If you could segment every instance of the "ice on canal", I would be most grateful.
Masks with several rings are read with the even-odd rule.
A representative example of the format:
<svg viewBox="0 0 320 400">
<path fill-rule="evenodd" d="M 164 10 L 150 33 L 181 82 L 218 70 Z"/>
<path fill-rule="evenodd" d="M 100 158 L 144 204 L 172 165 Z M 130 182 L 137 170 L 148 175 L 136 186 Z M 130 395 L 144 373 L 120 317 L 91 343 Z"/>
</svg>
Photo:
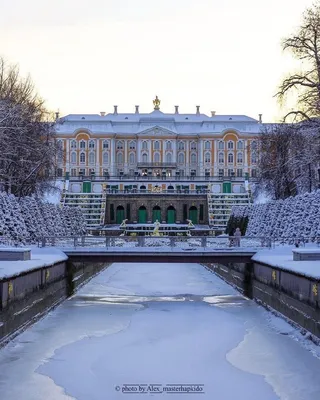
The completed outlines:
<svg viewBox="0 0 320 400">
<path fill-rule="evenodd" d="M 67 399 L 88 400 L 122 399 L 132 394 L 133 398 L 172 396 L 179 399 L 242 400 L 307 400 L 320 398 L 320 360 L 312 352 L 314 346 L 307 347 L 293 328 L 281 319 L 275 317 L 251 301 L 244 298 L 235 290 L 199 264 L 142 264 L 118 263 L 112 265 L 92 280 L 75 295 L 22 334 L 0 351 L 0 400 L 63 400 Z M 192 389 L 196 390 L 188 393 L 180 391 Z"/>
</svg>

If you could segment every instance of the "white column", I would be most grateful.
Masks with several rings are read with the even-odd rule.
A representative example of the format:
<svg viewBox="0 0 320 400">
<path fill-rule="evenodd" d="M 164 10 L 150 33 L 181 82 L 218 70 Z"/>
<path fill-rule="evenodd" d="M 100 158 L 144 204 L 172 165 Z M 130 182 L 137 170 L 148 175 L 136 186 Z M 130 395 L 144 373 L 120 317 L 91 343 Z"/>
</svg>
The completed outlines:
<svg viewBox="0 0 320 400">
<path fill-rule="evenodd" d="M 199 163 L 199 175 L 202 176 L 204 175 L 203 166 L 203 140 L 200 138 L 198 142 L 199 146 L 198 144 Z"/>
<path fill-rule="evenodd" d="M 128 151 L 128 140 L 124 140 L 124 172 L 125 174 L 128 170 L 128 153 L 127 155 Z"/>
<path fill-rule="evenodd" d="M 100 139 L 96 139 L 96 165 L 95 169 L 96 175 L 101 175 L 100 170 Z"/>
<path fill-rule="evenodd" d="M 110 153 L 110 167 L 111 165 L 110 173 L 111 177 L 113 175 L 115 175 L 115 137 L 111 138 Z"/>
<path fill-rule="evenodd" d="M 190 142 L 188 139 L 186 142 L 186 160 L 185 173 L 186 175 L 190 175 Z"/>
<path fill-rule="evenodd" d="M 249 171 L 248 164 L 248 160 L 247 151 L 248 141 L 246 140 L 244 140 L 244 151 L 243 149 L 244 153 L 244 172 L 248 172 Z"/>
<path fill-rule="evenodd" d="M 66 142 L 66 172 L 70 172 L 70 153 L 69 155 L 70 149 L 70 139 L 67 139 Z"/>
<path fill-rule="evenodd" d="M 173 155 L 172 162 L 175 163 L 177 162 L 177 141 L 175 140 L 173 141 L 172 142 Z"/>
</svg>

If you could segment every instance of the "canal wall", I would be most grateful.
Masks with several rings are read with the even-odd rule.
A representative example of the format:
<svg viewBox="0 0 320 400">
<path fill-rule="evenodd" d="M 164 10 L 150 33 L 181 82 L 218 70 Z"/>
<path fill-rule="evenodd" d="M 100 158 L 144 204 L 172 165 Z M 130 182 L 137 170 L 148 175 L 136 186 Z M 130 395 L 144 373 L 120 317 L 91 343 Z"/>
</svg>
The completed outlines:
<svg viewBox="0 0 320 400">
<path fill-rule="evenodd" d="M 21 261 L 18 267 L 10 261 L 6 264 L 6 272 L 1 274 L 1 266 L 6 262 L 2 261 L 0 267 L 0 347 L 15 335 L 44 315 L 48 311 L 59 304 L 68 297 L 72 295 L 77 289 L 91 278 L 109 265 L 109 264 L 98 262 L 72 262 L 60 251 L 61 255 L 53 257 L 52 261 L 48 262 L 48 257 L 41 258 L 41 254 L 37 253 L 37 261 Z"/>
<path fill-rule="evenodd" d="M 254 260 L 250 263 L 242 264 L 233 263 L 219 264 L 206 264 L 205 266 L 227 282 L 234 286 L 247 297 L 255 300 L 263 305 L 280 313 L 291 320 L 301 328 L 307 330 L 320 339 L 320 279 L 312 274 L 309 277 L 307 274 L 286 269 L 263 262 Z"/>
</svg>

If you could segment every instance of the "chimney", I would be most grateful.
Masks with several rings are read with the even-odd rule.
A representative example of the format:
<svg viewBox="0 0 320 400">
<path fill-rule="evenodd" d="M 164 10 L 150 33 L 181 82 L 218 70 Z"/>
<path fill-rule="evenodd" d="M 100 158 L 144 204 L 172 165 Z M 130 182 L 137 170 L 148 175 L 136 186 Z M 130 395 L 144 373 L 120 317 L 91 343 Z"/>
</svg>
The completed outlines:
<svg viewBox="0 0 320 400">
<path fill-rule="evenodd" d="M 60 119 L 59 118 L 59 114 L 60 116 L 59 109 L 55 114 L 56 120 Z"/>
<path fill-rule="evenodd" d="M 104 117 L 106 113 L 104 112 L 100 112 L 100 114 L 103 118 Z"/>
<path fill-rule="evenodd" d="M 116 105 L 114 105 L 114 115 L 118 115 L 118 111 L 117 110 L 118 106 Z"/>
<path fill-rule="evenodd" d="M 196 115 L 200 115 L 200 106 L 196 106 Z"/>
<path fill-rule="evenodd" d="M 175 114 L 179 114 L 179 107 L 177 104 L 175 107 Z"/>
<path fill-rule="evenodd" d="M 259 123 L 262 123 L 262 114 L 259 114 Z"/>
<path fill-rule="evenodd" d="M 216 115 L 216 111 L 211 111 L 211 117 L 214 117 Z"/>
<path fill-rule="evenodd" d="M 139 114 L 139 105 L 136 105 L 135 108 L 135 113 L 138 114 Z"/>
</svg>

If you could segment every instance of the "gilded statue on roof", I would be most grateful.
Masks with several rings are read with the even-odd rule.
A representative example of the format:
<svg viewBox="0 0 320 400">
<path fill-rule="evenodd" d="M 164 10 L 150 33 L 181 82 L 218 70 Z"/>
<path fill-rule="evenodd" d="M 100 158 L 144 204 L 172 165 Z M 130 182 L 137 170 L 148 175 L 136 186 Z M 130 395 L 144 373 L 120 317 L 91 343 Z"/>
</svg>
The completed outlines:
<svg viewBox="0 0 320 400">
<path fill-rule="evenodd" d="M 157 95 L 156 97 L 153 101 L 154 106 L 154 110 L 160 110 L 160 105 L 161 101 L 157 98 L 159 97 Z"/>
</svg>

